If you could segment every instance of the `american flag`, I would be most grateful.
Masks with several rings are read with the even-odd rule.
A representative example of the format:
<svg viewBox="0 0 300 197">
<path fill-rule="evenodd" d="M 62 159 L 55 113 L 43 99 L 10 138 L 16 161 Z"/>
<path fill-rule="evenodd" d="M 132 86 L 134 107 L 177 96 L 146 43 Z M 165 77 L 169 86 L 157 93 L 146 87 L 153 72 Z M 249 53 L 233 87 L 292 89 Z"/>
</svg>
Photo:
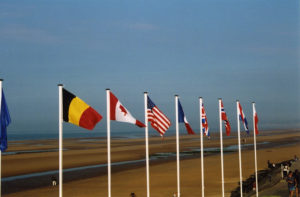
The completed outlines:
<svg viewBox="0 0 300 197">
<path fill-rule="evenodd" d="M 147 95 L 147 113 L 148 121 L 151 122 L 151 126 L 160 133 L 161 136 L 163 136 L 170 126 L 171 124 L 170 120 L 164 115 L 152 101 Z"/>
<path fill-rule="evenodd" d="M 222 100 L 221 101 L 221 117 L 222 119 L 225 123 L 226 133 L 228 137 L 230 135 L 230 131 L 231 129 L 230 124 L 227 117 L 226 112 L 225 112 Z"/>
<path fill-rule="evenodd" d="M 206 136 L 210 136 L 208 125 L 207 118 L 205 110 L 203 103 L 202 104 L 202 122 L 203 132 Z"/>
</svg>

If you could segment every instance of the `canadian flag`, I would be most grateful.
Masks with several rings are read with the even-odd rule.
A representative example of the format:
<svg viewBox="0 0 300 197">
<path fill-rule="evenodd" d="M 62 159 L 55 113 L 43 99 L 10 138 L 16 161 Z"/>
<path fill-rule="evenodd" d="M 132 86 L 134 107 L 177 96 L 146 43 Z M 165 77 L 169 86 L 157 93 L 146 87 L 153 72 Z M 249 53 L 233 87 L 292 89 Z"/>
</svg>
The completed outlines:
<svg viewBox="0 0 300 197">
<path fill-rule="evenodd" d="M 145 127 L 145 125 L 141 122 L 133 117 L 129 111 L 125 108 L 115 95 L 111 92 L 110 93 L 110 119 L 112 120 L 134 124 L 140 127 Z"/>
</svg>

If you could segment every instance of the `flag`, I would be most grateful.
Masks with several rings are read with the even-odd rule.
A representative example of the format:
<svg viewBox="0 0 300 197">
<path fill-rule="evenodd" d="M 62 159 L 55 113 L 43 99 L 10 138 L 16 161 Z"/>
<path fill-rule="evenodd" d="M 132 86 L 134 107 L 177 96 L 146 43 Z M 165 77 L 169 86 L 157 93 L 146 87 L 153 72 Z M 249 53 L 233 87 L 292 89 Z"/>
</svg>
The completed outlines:
<svg viewBox="0 0 300 197">
<path fill-rule="evenodd" d="M 99 121 L 101 121 L 102 117 L 100 114 L 82 100 L 70 92 L 63 88 L 63 121 L 68 122 L 84 128 L 90 130 L 92 130 Z"/>
<path fill-rule="evenodd" d="M 189 135 L 190 134 L 195 134 L 187 120 L 185 114 L 184 114 L 182 106 L 178 98 L 178 122 L 181 123 L 185 123 L 186 129 Z"/>
<path fill-rule="evenodd" d="M 203 102 L 202 104 L 202 115 L 201 120 L 202 118 L 202 124 L 203 132 L 205 135 L 206 136 L 210 136 L 209 129 L 208 125 L 207 118 Z"/>
<path fill-rule="evenodd" d="M 240 120 L 243 122 L 245 130 L 247 133 L 248 134 L 249 134 L 248 123 L 243 111 L 240 102 L 239 104 L 238 111 Z"/>
<path fill-rule="evenodd" d="M 170 126 L 171 124 L 170 120 L 165 116 L 151 100 L 148 95 L 147 98 L 147 114 L 148 120 L 151 124 L 152 127 L 159 132 L 161 136 L 163 136 Z"/>
<path fill-rule="evenodd" d="M 225 112 L 222 100 L 221 101 L 221 119 L 224 121 L 226 130 L 226 135 L 228 136 L 230 135 L 230 131 L 231 129 L 230 124 L 227 117 L 226 112 Z"/>
<path fill-rule="evenodd" d="M 0 122 L 1 126 L 1 135 L 0 139 L 1 147 L 0 145 L 1 151 L 5 151 L 7 148 L 7 126 L 10 124 L 11 120 L 7 104 L 5 98 L 3 90 L 2 91 L 1 109 L 0 119 L 1 118 Z"/>
<path fill-rule="evenodd" d="M 254 111 L 253 115 L 254 113 L 254 120 L 255 130 L 255 134 L 258 135 L 259 134 L 258 127 L 258 120 L 259 122 L 257 114 L 255 107 L 254 105 L 253 109 Z"/>
<path fill-rule="evenodd" d="M 110 119 L 112 120 L 134 124 L 140 127 L 145 127 L 145 125 L 141 122 L 140 121 L 135 119 L 131 114 L 121 103 L 115 95 L 111 92 L 110 93 Z"/>
</svg>

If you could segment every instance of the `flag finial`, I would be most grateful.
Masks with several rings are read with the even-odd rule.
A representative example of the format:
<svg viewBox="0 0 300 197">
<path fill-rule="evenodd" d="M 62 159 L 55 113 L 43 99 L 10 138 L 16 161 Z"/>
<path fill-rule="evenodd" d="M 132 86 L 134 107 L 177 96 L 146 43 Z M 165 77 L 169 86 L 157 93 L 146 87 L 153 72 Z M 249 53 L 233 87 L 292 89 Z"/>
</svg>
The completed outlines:
<svg viewBox="0 0 300 197">
<path fill-rule="evenodd" d="M 62 84 L 58 84 L 58 86 L 65 86 Z"/>
<path fill-rule="evenodd" d="M 110 90 L 110 88 L 106 88 L 106 90 Z"/>
</svg>

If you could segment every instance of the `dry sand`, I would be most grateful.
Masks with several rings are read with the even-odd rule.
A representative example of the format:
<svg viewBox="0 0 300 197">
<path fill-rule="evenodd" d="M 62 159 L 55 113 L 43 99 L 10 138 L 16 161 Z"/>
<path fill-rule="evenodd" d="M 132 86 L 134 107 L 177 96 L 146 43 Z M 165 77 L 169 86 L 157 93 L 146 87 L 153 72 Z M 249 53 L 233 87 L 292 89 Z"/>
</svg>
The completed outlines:
<svg viewBox="0 0 300 197">
<path fill-rule="evenodd" d="M 261 170 L 267 168 L 267 159 L 275 163 L 291 159 L 296 155 L 300 155 L 300 133 L 296 131 L 272 132 L 271 136 L 269 132 L 261 132 L 261 136 L 258 136 L 257 143 L 268 142 L 268 144 L 264 144 L 258 145 L 258 169 Z M 35 172 L 39 172 L 58 169 L 58 151 L 53 152 L 35 153 L 31 153 L 3 156 L 2 165 L 2 176 L 6 177 Z M 88 165 L 106 163 L 106 141 L 100 139 L 93 141 L 78 139 L 68 139 L 64 141 L 64 148 L 68 150 L 64 152 L 64 169 Z M 145 168 L 144 163 L 133 167 L 123 168 L 114 167 L 112 173 L 112 196 L 121 197 L 128 197 L 131 192 L 135 192 L 138 197 L 146 196 L 146 185 Z M 176 192 L 176 162 L 174 158 L 150 161 L 150 182 L 151 196 L 158 197 L 163 197 L 172 196 L 173 192 Z M 64 188 L 63 192 L 65 197 L 82 197 L 107 196 L 107 178 L 106 171 L 95 177 L 80 179 L 81 174 L 79 172 L 77 180 L 64 182 Z M 181 177 L 181 196 L 185 197 L 201 196 L 201 165 L 199 155 L 192 157 L 188 157 L 180 161 Z M 143 139 L 119 139 L 117 140 L 112 140 L 112 162 L 144 159 L 145 155 L 145 147 Z M 221 196 L 221 181 L 220 154 L 214 155 L 206 156 L 204 161 L 205 169 L 205 196 Z M 224 158 L 225 180 L 225 188 L 226 196 L 230 196 L 231 191 L 235 189 L 238 185 L 239 179 L 238 156 L 237 152 L 232 153 L 225 153 Z M 57 140 L 40 140 L 38 141 L 32 141 L 14 142 L 14 144 L 10 145 L 8 151 L 27 150 L 36 150 L 57 149 Z M 11 193 L 3 195 L 8 197 L 27 196 L 44 196 L 42 197 L 58 196 L 58 187 L 45 186 L 43 187 L 19 191 L 17 189 Z M 168 137 L 162 140 L 158 137 L 150 139 L 150 154 L 165 152 L 175 152 L 175 137 Z M 250 175 L 254 173 L 254 155 L 253 150 L 242 150 L 243 174 L 244 179 L 247 179 Z M 182 136 L 180 140 L 181 151 L 191 150 L 199 147 L 199 135 L 193 136 Z M 213 140 L 205 140 L 204 147 L 219 147 L 219 140 L 213 137 Z M 224 147 L 237 144 L 237 139 L 234 135 L 233 137 L 224 139 Z M 248 137 L 246 144 L 253 143 L 252 137 Z"/>
</svg>

